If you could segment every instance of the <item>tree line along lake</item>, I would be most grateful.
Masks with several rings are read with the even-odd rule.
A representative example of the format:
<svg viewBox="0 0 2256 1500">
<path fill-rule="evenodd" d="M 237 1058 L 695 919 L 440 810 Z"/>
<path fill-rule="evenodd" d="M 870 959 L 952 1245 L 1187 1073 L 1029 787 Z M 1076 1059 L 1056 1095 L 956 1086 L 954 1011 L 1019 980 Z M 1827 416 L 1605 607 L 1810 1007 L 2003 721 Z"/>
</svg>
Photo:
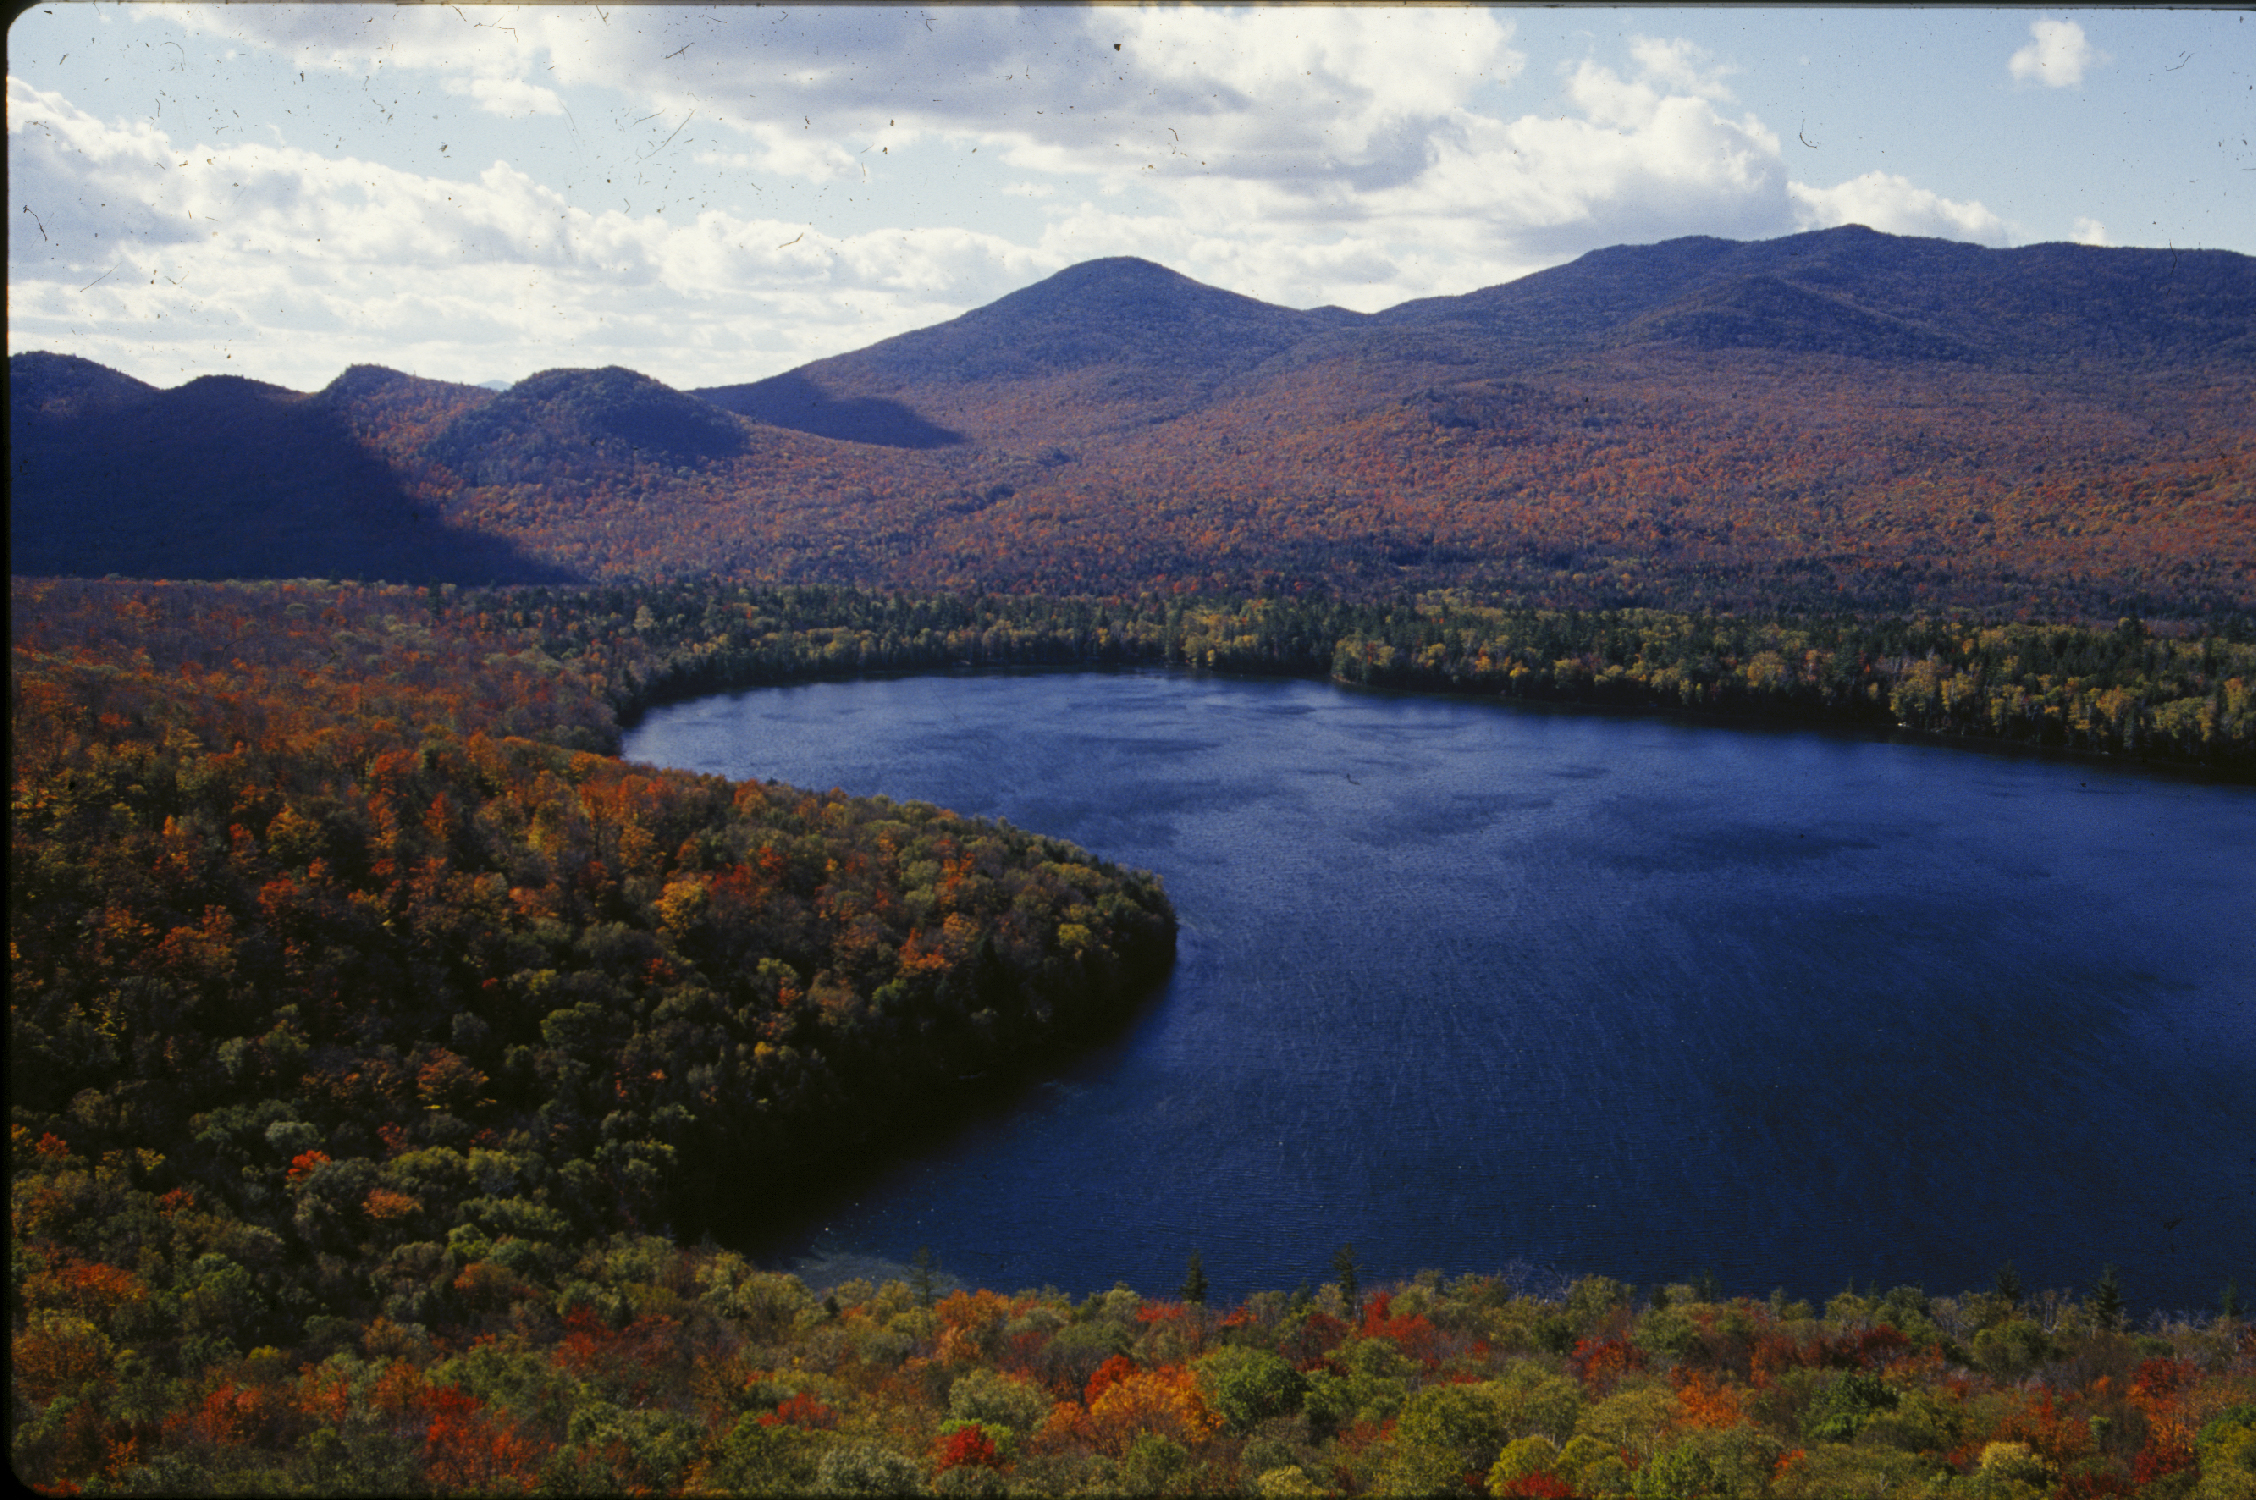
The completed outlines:
<svg viewBox="0 0 2256 1500">
<path fill-rule="evenodd" d="M 893 678 L 754 689 L 656 708 L 627 737 L 630 760 L 931 803 L 1033 829 L 1162 875 L 1182 923 L 1175 973 L 1115 1037 L 1033 1083 L 1014 1085 L 763 1223 L 747 1250 L 801 1269 L 917 1254 L 972 1285 L 1172 1288 L 1196 1249 L 1219 1297 L 1328 1279 L 1333 1251 L 1351 1241 L 1369 1277 L 1514 1268 L 1653 1283 L 1712 1273 L 1726 1290 L 1823 1296 L 1846 1284 L 1981 1287 L 2009 1260 L 2029 1285 L 2088 1288 L 2112 1262 L 2133 1308 L 2212 1307 L 2256 1239 L 2256 987 L 2246 952 L 2256 790 L 2049 758 L 1980 754 L 1852 732 L 1727 727 L 1184 673 L 1060 671 Z"/>
</svg>

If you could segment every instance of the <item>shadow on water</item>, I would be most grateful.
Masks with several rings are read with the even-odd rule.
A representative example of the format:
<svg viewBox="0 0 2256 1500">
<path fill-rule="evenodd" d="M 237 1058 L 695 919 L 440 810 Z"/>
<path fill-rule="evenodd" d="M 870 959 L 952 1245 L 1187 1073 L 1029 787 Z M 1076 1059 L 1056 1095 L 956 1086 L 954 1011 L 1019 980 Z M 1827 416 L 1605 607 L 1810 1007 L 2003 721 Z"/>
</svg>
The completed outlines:
<svg viewBox="0 0 2256 1500">
<path fill-rule="evenodd" d="M 1132 1001 L 1113 1013 L 1056 1035 L 1011 1067 L 961 1079 L 956 1089 L 904 1097 L 886 1120 L 851 1141 L 802 1157 L 789 1172 L 734 1208 L 718 1203 L 705 1205 L 704 1227 L 717 1242 L 762 1264 L 850 1262 L 857 1268 L 831 1272 L 831 1283 L 895 1264 L 877 1257 L 821 1249 L 821 1229 L 844 1211 L 879 1193 L 922 1159 L 951 1155 L 1004 1122 L 1024 1115 L 1077 1076 L 1110 1072 L 1158 1016 L 1173 985 L 1176 965 L 1171 959 L 1166 973 L 1143 987 Z"/>
</svg>

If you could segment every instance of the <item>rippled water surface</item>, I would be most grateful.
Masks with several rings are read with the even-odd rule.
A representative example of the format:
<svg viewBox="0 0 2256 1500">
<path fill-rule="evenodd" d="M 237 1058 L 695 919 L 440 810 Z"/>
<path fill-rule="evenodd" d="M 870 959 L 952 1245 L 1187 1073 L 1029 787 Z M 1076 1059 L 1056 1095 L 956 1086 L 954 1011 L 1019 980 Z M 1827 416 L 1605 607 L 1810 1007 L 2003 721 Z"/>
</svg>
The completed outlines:
<svg viewBox="0 0 2256 1500">
<path fill-rule="evenodd" d="M 1352 1240 L 1368 1279 L 1526 1264 L 1650 1283 L 1712 1270 L 1728 1290 L 1828 1295 L 1850 1278 L 1957 1292 L 2014 1259 L 2026 1284 L 2085 1288 L 2113 1261 L 2133 1306 L 2210 1306 L 2228 1276 L 2256 1288 L 2256 793 L 2070 764 L 1803 731 L 1754 731 L 1158 673 L 919 678 L 767 689 L 664 708 L 630 735 L 629 758 L 993 814 L 1162 874 L 1184 927 L 1173 980 L 1117 1043 L 847 1183 L 753 1250 L 770 1260 L 932 1253 L 942 1269 L 976 1285 L 1171 1290 L 1196 1248 L 1219 1295 L 1328 1279 L 1332 1250 Z"/>
</svg>

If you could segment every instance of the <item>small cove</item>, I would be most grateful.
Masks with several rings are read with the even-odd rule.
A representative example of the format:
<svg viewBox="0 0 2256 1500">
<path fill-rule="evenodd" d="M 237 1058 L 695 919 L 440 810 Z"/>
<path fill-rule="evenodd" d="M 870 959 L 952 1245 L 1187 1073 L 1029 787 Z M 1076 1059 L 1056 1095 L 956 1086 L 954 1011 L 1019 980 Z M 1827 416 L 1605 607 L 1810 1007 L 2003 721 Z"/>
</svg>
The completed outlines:
<svg viewBox="0 0 2256 1500">
<path fill-rule="evenodd" d="M 2256 1242 L 2256 1000 L 2243 931 L 2256 852 L 2256 792 L 2060 762 L 1987 756 L 1812 730 L 1736 729 L 1173 673 L 1058 673 L 884 679 L 752 690 L 657 709 L 628 736 L 629 759 L 940 804 L 1051 834 L 1163 875 L 1184 927 L 1173 979 L 1114 1041 L 838 1184 L 749 1248 L 770 1264 L 861 1255 L 902 1263 L 927 1244 L 945 1272 L 984 1286 L 1171 1289 L 1196 1248 L 1220 1296 L 1326 1278 L 1333 1249 L 1352 1240 L 1369 1278 L 1529 1266 L 1650 1283 L 1712 1270 L 1728 1290 L 1825 1296 L 1849 1279 L 1961 1291 L 2012 1258 L 2028 1285 L 2086 1287 L 2113 1261 L 2134 1306 L 2209 1306 Z"/>
</svg>

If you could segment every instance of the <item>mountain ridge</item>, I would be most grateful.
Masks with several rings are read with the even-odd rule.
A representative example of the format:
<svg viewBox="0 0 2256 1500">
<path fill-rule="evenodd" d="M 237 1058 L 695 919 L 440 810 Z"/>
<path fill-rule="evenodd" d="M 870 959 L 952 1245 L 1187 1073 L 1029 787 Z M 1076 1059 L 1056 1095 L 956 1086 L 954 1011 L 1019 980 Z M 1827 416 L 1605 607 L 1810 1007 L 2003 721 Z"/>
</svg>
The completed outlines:
<svg viewBox="0 0 2256 1500">
<path fill-rule="evenodd" d="M 493 579 L 727 576 L 911 587 L 1485 589 L 1539 601 L 1874 609 L 1950 605 L 2013 612 L 2255 607 L 2256 260 L 2240 255 L 2047 245 L 2002 251 L 1845 228 L 1750 243 L 1704 238 L 1605 249 L 1511 283 L 1370 313 L 1274 307 L 1130 256 L 1083 263 L 945 322 L 755 382 L 681 392 L 631 370 L 543 371 L 500 392 L 355 366 L 312 397 L 220 377 L 164 392 L 67 355 L 11 359 L 11 422 L 31 437 L 14 477 L 36 493 L 10 516 L 19 556 L 46 570 L 221 576 L 240 567 L 295 472 L 293 567 L 320 563 L 319 526 L 360 527 L 352 567 L 494 569 Z M 232 424 L 309 447 L 305 462 L 235 463 L 234 527 L 210 486 L 176 516 L 151 500 L 171 483 L 165 458 Z M 147 537 L 138 550 L 71 537 L 120 518 Z M 364 499 L 327 521 L 316 473 Z M 453 550 L 400 540 L 432 522 Z"/>
<path fill-rule="evenodd" d="M 747 385 L 699 388 L 692 393 L 735 411 L 787 426 L 799 409 L 836 430 L 807 426 L 826 435 L 847 435 L 830 410 L 846 403 L 883 403 L 898 421 L 918 420 L 941 439 L 899 446 L 941 446 L 965 441 L 967 436 L 900 399 L 903 392 L 1049 381 L 1099 368 L 1132 370 L 1141 377 L 1083 397 L 1123 425 L 1193 406 L 1231 376 L 1243 374 L 1304 338 L 1363 317 L 1340 308 L 1295 311 L 1208 286 L 1139 257 L 1113 257 L 1078 264 L 955 318 Z M 945 396 L 925 398 L 935 409 L 950 409 Z"/>
<path fill-rule="evenodd" d="M 662 461 L 701 463 L 736 456 L 748 447 L 746 425 L 714 406 L 619 365 L 594 370 L 554 369 L 537 372 L 487 400 L 468 405 L 427 441 L 422 452 L 471 484 L 511 483 L 590 463 L 616 468 L 640 452 Z"/>
</svg>

